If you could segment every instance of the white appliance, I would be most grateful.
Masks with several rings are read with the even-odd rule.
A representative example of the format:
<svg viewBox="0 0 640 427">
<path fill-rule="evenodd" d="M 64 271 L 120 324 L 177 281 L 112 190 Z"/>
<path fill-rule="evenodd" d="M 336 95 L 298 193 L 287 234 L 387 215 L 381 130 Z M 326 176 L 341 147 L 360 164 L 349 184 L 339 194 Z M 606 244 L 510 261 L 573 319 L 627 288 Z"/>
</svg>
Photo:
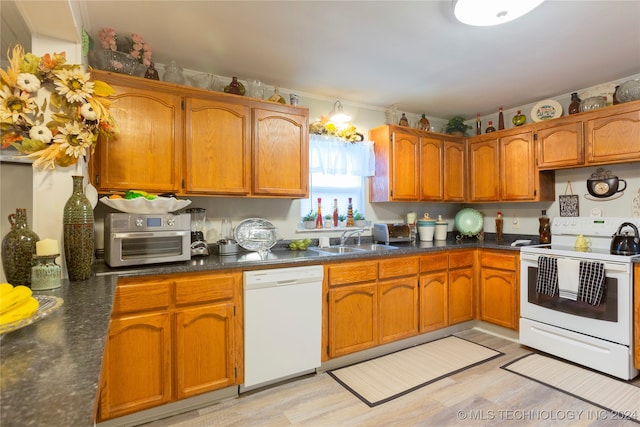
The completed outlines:
<svg viewBox="0 0 640 427">
<path fill-rule="evenodd" d="M 244 272 L 244 290 L 245 380 L 239 391 L 244 391 L 314 371 L 321 364 L 322 296 L 323 267 L 318 265 Z"/>
<path fill-rule="evenodd" d="M 619 218 L 567 217 L 553 219 L 551 226 L 551 244 L 521 247 L 521 271 L 520 342 L 525 345 L 614 376 L 627 380 L 639 374 L 633 365 L 633 259 L 639 257 L 610 254 L 610 242 L 621 223 L 630 222 L 640 226 L 640 218 Z M 553 295 L 544 287 L 550 276 L 550 264 L 562 266 L 555 270 L 558 288 L 563 289 L 565 297 L 567 287 L 579 288 L 577 299 L 561 297 L 557 289 Z M 604 286 L 598 288 L 588 283 L 602 265 L 604 269 Z M 578 250 L 575 246 L 576 240 L 582 234 L 589 243 L 588 249 Z M 566 265 L 575 268 L 585 268 L 574 275 L 566 275 Z M 591 290 L 602 289 L 600 300 L 593 298 L 594 293 L 588 294 L 582 289 Z M 587 271 L 588 266 L 595 269 Z"/>
</svg>

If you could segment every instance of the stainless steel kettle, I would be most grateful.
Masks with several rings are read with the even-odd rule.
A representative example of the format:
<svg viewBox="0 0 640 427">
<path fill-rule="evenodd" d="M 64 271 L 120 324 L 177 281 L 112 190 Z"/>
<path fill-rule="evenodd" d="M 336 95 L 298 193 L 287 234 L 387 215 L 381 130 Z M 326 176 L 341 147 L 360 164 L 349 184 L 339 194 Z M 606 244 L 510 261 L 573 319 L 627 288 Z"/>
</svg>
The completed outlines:
<svg viewBox="0 0 640 427">
<path fill-rule="evenodd" d="M 631 223 L 625 222 L 619 226 L 618 230 L 612 237 L 610 252 L 611 254 L 631 256 L 640 254 L 640 235 L 637 227 Z M 630 236 L 627 230 L 623 235 L 622 230 L 625 227 L 630 227 L 634 230 L 634 235 Z"/>
</svg>

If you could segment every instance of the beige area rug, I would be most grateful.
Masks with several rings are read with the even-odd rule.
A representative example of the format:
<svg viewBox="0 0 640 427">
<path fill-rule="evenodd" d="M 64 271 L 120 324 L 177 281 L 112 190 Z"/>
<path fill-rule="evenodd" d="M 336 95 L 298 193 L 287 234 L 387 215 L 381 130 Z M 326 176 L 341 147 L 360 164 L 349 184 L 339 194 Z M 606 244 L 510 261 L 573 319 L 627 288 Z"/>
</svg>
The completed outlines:
<svg viewBox="0 0 640 427">
<path fill-rule="evenodd" d="M 437 340 L 346 367 L 328 371 L 333 378 L 370 407 L 376 406 L 394 399 L 446 377 L 503 355 L 503 353 L 452 335 Z"/>
<path fill-rule="evenodd" d="M 539 354 L 532 353 L 507 364 L 501 368 L 560 391 L 611 412 L 621 417 L 635 421 L 640 423 L 640 388 L 630 383 L 576 365 Z"/>
</svg>

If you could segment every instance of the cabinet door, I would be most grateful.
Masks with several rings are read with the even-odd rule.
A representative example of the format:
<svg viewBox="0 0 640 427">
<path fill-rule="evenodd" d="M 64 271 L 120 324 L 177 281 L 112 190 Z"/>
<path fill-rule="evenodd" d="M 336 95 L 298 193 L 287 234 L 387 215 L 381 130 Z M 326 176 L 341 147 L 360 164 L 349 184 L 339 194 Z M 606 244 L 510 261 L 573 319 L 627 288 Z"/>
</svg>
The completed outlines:
<svg viewBox="0 0 640 427">
<path fill-rule="evenodd" d="M 329 354 L 331 358 L 341 356 L 375 346 L 378 342 L 378 314 L 377 285 L 375 282 L 329 289 Z"/>
<path fill-rule="evenodd" d="M 390 171 L 391 175 L 391 192 L 392 200 L 397 200 L 415 201 L 419 200 L 420 194 L 419 170 L 420 164 L 420 150 L 419 137 L 398 132 L 394 132 L 392 136 L 391 159 Z"/>
<path fill-rule="evenodd" d="M 232 302 L 226 302 L 183 309 L 176 312 L 176 340 L 175 344 L 176 364 L 176 379 L 177 399 L 185 398 L 235 384 L 234 336 L 234 306 Z"/>
<path fill-rule="evenodd" d="M 533 142 L 531 132 L 525 132 L 519 134 L 508 136 L 500 139 L 500 167 L 501 175 L 500 179 L 501 185 L 500 198 L 505 201 L 535 200 L 537 184 L 535 177 L 535 163 Z"/>
<path fill-rule="evenodd" d="M 445 201 L 464 201 L 466 193 L 465 190 L 465 177 L 466 173 L 465 160 L 465 146 L 463 142 L 444 141 L 444 192 L 443 196 Z"/>
<path fill-rule="evenodd" d="M 517 274 L 513 271 L 501 270 L 483 267 L 480 273 L 480 318 L 491 323 L 513 329 L 517 329 L 518 325 L 518 320 L 516 314 L 516 308 L 518 303 L 517 296 Z"/>
<path fill-rule="evenodd" d="M 499 163 L 498 158 L 499 154 L 498 147 L 498 141 L 494 138 L 469 143 L 469 149 L 470 175 L 469 179 L 470 197 L 470 201 L 498 201 L 500 196 L 499 193 Z"/>
<path fill-rule="evenodd" d="M 474 316 L 473 307 L 474 303 L 473 282 L 473 267 L 467 267 L 450 270 L 448 275 L 449 293 L 449 308 L 448 312 L 449 318 L 449 324 L 454 324 L 469 320 L 473 320 Z"/>
<path fill-rule="evenodd" d="M 427 201 L 442 201 L 444 197 L 443 166 L 443 141 L 433 138 L 422 137 L 420 140 L 420 166 L 418 170 L 420 178 L 420 200 Z"/>
<path fill-rule="evenodd" d="M 587 162 L 596 164 L 601 163 L 616 163 L 640 160 L 640 110 L 625 113 L 615 114 L 588 120 L 586 124 L 586 142 Z"/>
<path fill-rule="evenodd" d="M 182 144 L 182 122 L 181 97 L 171 93 L 112 85 L 116 92 L 110 110 L 120 129 L 118 134 L 98 144 L 97 153 L 97 168 L 94 172 L 94 184 L 99 191 L 137 189 L 155 192 L 164 192 L 179 191 L 181 171 L 180 159 Z"/>
<path fill-rule="evenodd" d="M 583 124 L 581 120 L 576 122 L 553 126 L 553 125 L 537 130 L 534 137 L 536 146 L 537 156 L 537 167 L 540 169 L 555 169 L 565 167 L 579 166 L 584 164 Z"/>
<path fill-rule="evenodd" d="M 100 416 L 104 419 L 117 417 L 164 404 L 172 400 L 171 363 L 171 333 L 169 312 L 160 312 L 116 318 L 111 320 L 104 361 L 105 385 L 101 395 Z"/>
<path fill-rule="evenodd" d="M 420 275 L 420 303 L 419 307 L 420 313 L 420 333 L 424 333 L 446 327 L 448 323 L 448 299 L 447 270 Z"/>
<path fill-rule="evenodd" d="M 418 333 L 418 279 L 414 276 L 378 283 L 378 290 L 379 294 L 378 296 L 380 307 L 379 313 L 380 331 L 380 343 L 382 344 L 413 336 Z"/>
<path fill-rule="evenodd" d="M 307 197 L 309 180 L 308 171 L 309 158 L 308 137 L 308 117 L 302 114 L 286 113 L 255 108 L 253 112 L 253 194 L 263 196 Z"/>
<path fill-rule="evenodd" d="M 246 106 L 204 99 L 186 98 L 185 127 L 186 139 L 190 143 L 185 145 L 185 192 L 193 194 L 246 195 L 250 192 L 251 165 L 250 144 L 250 108 Z"/>
</svg>

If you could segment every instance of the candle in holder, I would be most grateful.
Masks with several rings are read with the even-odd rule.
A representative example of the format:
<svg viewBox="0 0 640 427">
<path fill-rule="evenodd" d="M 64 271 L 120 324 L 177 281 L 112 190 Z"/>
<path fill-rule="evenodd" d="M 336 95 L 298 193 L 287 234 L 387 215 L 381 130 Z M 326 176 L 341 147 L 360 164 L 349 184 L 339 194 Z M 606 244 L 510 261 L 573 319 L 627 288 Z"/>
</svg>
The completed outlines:
<svg viewBox="0 0 640 427">
<path fill-rule="evenodd" d="M 36 256 L 45 256 L 56 255 L 60 254 L 58 241 L 53 239 L 44 239 L 36 242 Z"/>
</svg>

